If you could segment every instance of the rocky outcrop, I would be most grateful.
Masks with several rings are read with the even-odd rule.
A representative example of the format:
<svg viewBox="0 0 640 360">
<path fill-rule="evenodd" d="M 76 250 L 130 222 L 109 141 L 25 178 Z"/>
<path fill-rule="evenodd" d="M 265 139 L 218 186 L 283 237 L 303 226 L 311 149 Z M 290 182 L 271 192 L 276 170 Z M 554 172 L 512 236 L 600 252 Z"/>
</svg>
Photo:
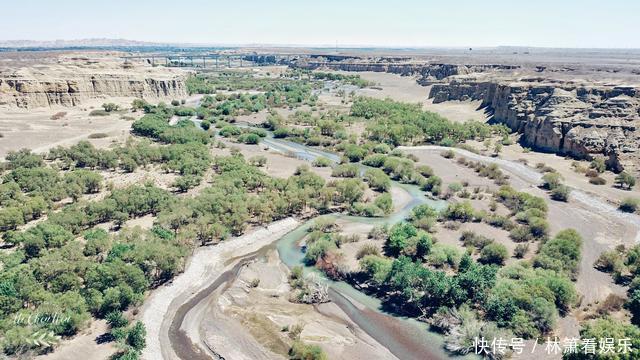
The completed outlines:
<svg viewBox="0 0 640 360">
<path fill-rule="evenodd" d="M 70 75 L 64 78 L 51 78 L 25 77 L 18 74 L 0 77 L 0 104 L 11 107 L 26 108 L 53 106 L 76 106 L 88 99 L 111 97 L 132 97 L 148 99 L 177 98 L 184 98 L 187 94 L 184 76 L 173 76 L 167 77 L 119 74 L 99 74 Z"/>
<path fill-rule="evenodd" d="M 427 85 L 439 81 L 451 76 L 485 72 L 499 70 L 510 70 L 518 68 L 519 66 L 486 64 L 480 65 L 447 64 L 435 63 L 414 63 L 403 61 L 407 59 L 397 59 L 381 58 L 374 61 L 362 61 L 362 59 L 358 59 L 346 61 L 333 61 L 329 58 L 325 59 L 321 57 L 308 59 L 302 58 L 292 63 L 293 67 L 301 68 L 310 70 L 321 69 L 325 69 L 347 71 L 360 71 L 385 72 L 397 74 L 404 76 L 418 76 L 418 84 Z"/>
<path fill-rule="evenodd" d="M 563 74 L 575 70 L 556 66 L 525 66 L 498 64 L 453 64 L 411 61 L 405 58 L 334 58 L 314 56 L 297 58 L 291 66 L 307 69 L 326 69 L 348 71 L 363 71 L 386 72 L 416 77 L 419 84 L 431 87 L 429 96 L 435 104 L 447 101 L 481 101 L 483 108 L 492 115 L 492 122 L 501 123 L 522 134 L 521 139 L 524 145 L 539 150 L 569 155 L 580 158 L 605 157 L 611 169 L 640 171 L 640 89 L 635 87 L 598 84 L 594 81 L 575 82 L 572 76 L 562 78 Z M 559 74 L 552 78 L 547 74 Z"/>
<path fill-rule="evenodd" d="M 481 100 L 484 108 L 493 114 L 492 121 L 503 124 L 520 133 L 523 144 L 535 149 L 589 159 L 599 156 L 605 157 L 613 170 L 640 170 L 639 156 L 640 146 L 640 89 L 628 86 L 577 84 L 571 82 L 555 81 L 536 78 L 521 79 L 517 81 L 499 80 L 488 80 L 484 77 L 456 77 L 446 84 L 435 84 L 431 88 L 429 97 L 435 102 L 458 100 Z"/>
</svg>

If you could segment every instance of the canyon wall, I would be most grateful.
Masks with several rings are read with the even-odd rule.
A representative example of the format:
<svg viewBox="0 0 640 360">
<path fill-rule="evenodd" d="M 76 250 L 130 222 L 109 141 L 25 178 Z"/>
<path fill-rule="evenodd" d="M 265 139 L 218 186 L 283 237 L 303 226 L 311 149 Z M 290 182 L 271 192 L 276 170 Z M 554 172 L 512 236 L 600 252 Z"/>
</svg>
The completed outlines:
<svg viewBox="0 0 640 360">
<path fill-rule="evenodd" d="M 425 86 L 451 76 L 502 70 L 511 70 L 519 68 L 519 66 L 509 65 L 498 65 L 494 64 L 474 65 L 432 63 L 417 63 L 388 61 L 384 58 L 374 61 L 367 62 L 363 61 L 309 61 L 309 59 L 302 58 L 297 61 L 292 63 L 293 67 L 310 70 L 321 69 L 327 69 L 345 71 L 356 71 L 360 72 L 365 71 L 394 73 L 404 76 L 419 76 L 418 82 Z"/>
<path fill-rule="evenodd" d="M 184 76 L 153 76 L 98 73 L 100 74 L 89 74 L 71 75 L 57 78 L 43 77 L 27 77 L 19 75 L 12 75 L 0 77 L 0 105 L 6 105 L 10 107 L 27 108 L 54 106 L 76 106 L 89 99 L 113 97 L 129 97 L 142 98 L 150 100 L 168 98 L 185 98 L 187 94 Z"/>
<path fill-rule="evenodd" d="M 513 130 L 522 134 L 521 140 L 524 145 L 535 149 L 589 159 L 599 156 L 605 157 L 610 167 L 615 170 L 629 169 L 635 171 L 639 170 L 640 130 L 640 89 L 630 86 L 579 84 L 561 81 L 552 82 L 539 78 L 520 79 L 519 81 L 491 80 L 481 77 L 468 76 L 454 78 L 446 83 L 432 85 L 429 96 L 436 103 L 455 100 L 461 101 L 472 100 L 481 100 L 483 108 L 493 114 L 492 121 L 505 124 Z"/>
<path fill-rule="evenodd" d="M 381 58 L 374 61 L 353 60 L 333 61 L 306 61 L 302 59 L 293 66 L 308 69 L 326 69 L 348 71 L 366 71 L 387 72 L 407 76 L 415 76 L 418 83 L 430 87 L 429 97 L 435 102 L 481 100 L 483 109 L 490 113 L 492 122 L 501 123 L 522 134 L 521 139 L 523 145 L 536 150 L 556 153 L 586 159 L 604 156 L 609 167 L 616 171 L 627 170 L 638 173 L 640 166 L 640 87 L 615 85 L 590 80 L 574 81 L 572 74 L 556 75 L 573 69 L 540 67 L 525 68 L 518 65 L 467 65 L 459 64 L 394 62 Z"/>
</svg>

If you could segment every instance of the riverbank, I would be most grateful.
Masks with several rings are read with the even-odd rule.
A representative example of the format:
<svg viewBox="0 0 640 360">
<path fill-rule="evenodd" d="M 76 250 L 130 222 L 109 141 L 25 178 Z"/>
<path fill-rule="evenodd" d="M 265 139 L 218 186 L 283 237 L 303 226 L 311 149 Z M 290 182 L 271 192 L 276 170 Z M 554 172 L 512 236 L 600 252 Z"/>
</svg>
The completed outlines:
<svg viewBox="0 0 640 360">
<path fill-rule="evenodd" d="M 178 357 L 172 348 L 168 330 L 178 309 L 183 304 L 214 282 L 227 269 L 233 267 L 234 263 L 228 264 L 229 261 L 255 251 L 273 242 L 298 226 L 300 222 L 293 218 L 287 218 L 273 223 L 266 227 L 257 229 L 242 236 L 230 239 L 220 244 L 196 249 L 184 272 L 167 285 L 153 291 L 141 310 L 141 318 L 147 329 L 147 346 L 142 355 L 142 359 L 177 359 Z M 183 324 L 186 329 L 193 328 L 193 324 Z"/>
</svg>

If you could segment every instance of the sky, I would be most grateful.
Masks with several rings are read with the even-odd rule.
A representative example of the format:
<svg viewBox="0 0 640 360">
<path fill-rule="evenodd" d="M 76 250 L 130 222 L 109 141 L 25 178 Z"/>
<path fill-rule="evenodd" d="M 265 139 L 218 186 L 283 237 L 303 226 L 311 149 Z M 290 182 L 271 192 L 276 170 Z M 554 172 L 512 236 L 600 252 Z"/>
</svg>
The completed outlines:
<svg viewBox="0 0 640 360">
<path fill-rule="evenodd" d="M 68 40 L 92 38 L 121 38 L 140 41 L 228 45 L 257 44 L 353 46 L 412 47 L 472 47 L 517 46 L 603 48 L 640 48 L 640 1 L 634 0 L 448 0 L 367 0 L 297 0 L 229 0 L 221 1 L 191 0 L 187 1 L 147 0 L 5 0 L 0 25 L 0 40 Z"/>
</svg>

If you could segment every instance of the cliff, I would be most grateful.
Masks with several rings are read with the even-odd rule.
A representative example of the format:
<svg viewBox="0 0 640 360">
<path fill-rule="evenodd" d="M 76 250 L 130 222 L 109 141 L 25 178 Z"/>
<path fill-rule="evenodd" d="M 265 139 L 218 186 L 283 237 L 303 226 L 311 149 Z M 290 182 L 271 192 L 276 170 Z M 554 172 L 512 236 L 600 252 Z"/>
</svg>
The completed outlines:
<svg viewBox="0 0 640 360">
<path fill-rule="evenodd" d="M 451 79 L 448 83 L 436 84 L 431 87 L 429 96 L 435 103 L 454 100 L 481 100 L 484 108 L 493 114 L 493 121 L 504 124 L 522 134 L 521 140 L 523 144 L 537 150 L 569 155 L 576 157 L 589 159 L 599 156 L 605 157 L 609 166 L 615 170 L 639 170 L 640 130 L 640 90 L 632 86 L 601 85 L 547 80 L 539 78 L 526 78 L 515 81 L 486 79 L 488 77 L 464 76 Z"/>
<path fill-rule="evenodd" d="M 49 53 L 43 52 L 18 52 L 5 54 L 6 61 L 0 62 L 0 106 L 12 108 L 30 108 L 54 106 L 77 106 L 90 99 L 117 97 L 142 98 L 152 100 L 183 98 L 187 95 L 185 80 L 187 73 L 181 70 L 161 67 L 154 67 L 143 61 L 125 61 L 119 57 L 122 53 L 88 52 L 75 53 L 53 52 Z"/>
<path fill-rule="evenodd" d="M 183 77 L 147 77 L 134 75 L 90 74 L 88 75 L 75 75 L 65 79 L 37 78 L 27 78 L 17 75 L 0 78 L 0 104 L 5 104 L 11 107 L 27 108 L 42 107 L 57 105 L 62 106 L 77 106 L 87 99 L 107 97 L 132 97 L 149 99 L 176 98 L 186 97 L 187 93 Z"/>
<path fill-rule="evenodd" d="M 298 59 L 292 66 L 307 69 L 327 69 L 347 71 L 365 71 L 386 72 L 415 77 L 420 85 L 431 86 L 429 97 L 435 102 L 480 100 L 485 111 L 492 114 L 492 122 L 501 123 L 522 134 L 521 139 L 523 145 L 539 150 L 588 159 L 604 157 L 611 169 L 618 170 L 640 171 L 640 88 L 633 86 L 613 85 L 606 81 L 600 82 L 593 80 L 591 75 L 572 68 L 539 66 L 529 68 L 516 65 L 477 64 L 473 65 L 423 62 L 410 62 L 406 59 L 364 58 L 335 60 L 318 57 L 313 59 Z M 575 81 L 576 76 L 585 76 L 589 80 Z"/>
<path fill-rule="evenodd" d="M 393 59 L 381 58 L 374 61 L 361 61 L 360 59 L 352 61 L 330 61 L 330 59 L 310 59 L 302 58 L 291 64 L 294 67 L 311 70 L 320 69 L 327 69 L 345 71 L 360 71 L 385 72 L 397 74 L 404 76 L 419 76 L 418 83 L 425 86 L 452 76 L 500 70 L 511 70 L 519 68 L 519 66 L 509 65 L 490 64 L 476 65 L 453 64 L 431 63 L 416 63 L 402 61 L 406 59 Z"/>
</svg>

